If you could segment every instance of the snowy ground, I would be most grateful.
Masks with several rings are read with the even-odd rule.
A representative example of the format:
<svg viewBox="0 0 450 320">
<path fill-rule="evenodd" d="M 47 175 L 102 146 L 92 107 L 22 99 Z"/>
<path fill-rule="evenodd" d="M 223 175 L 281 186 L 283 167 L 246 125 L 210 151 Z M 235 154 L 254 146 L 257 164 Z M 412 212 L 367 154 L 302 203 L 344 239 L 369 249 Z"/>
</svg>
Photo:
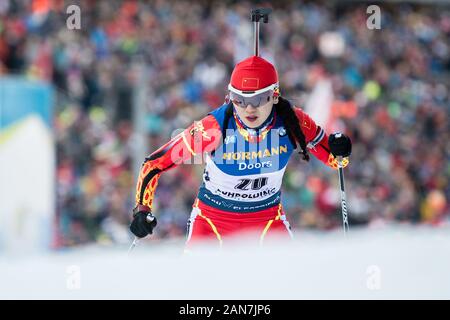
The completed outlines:
<svg viewBox="0 0 450 320">
<path fill-rule="evenodd" d="M 397 227 L 379 230 L 352 230 L 350 237 L 344 238 L 342 233 L 297 233 L 295 241 L 262 248 L 239 246 L 219 252 L 206 250 L 200 254 L 182 255 L 182 243 L 162 244 L 147 241 L 142 243 L 127 257 L 127 247 L 88 247 L 38 255 L 0 254 L 0 299 L 208 299 L 450 299 L 450 228 L 435 229 L 427 228 Z"/>
</svg>

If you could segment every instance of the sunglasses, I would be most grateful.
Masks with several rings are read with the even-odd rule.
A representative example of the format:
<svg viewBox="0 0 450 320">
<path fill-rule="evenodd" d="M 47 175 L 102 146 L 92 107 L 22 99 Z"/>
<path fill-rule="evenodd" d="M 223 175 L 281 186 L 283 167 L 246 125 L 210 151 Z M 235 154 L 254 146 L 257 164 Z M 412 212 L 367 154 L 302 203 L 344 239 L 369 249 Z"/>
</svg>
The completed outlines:
<svg viewBox="0 0 450 320">
<path fill-rule="evenodd" d="M 229 97 L 232 102 L 237 106 L 242 108 L 246 108 L 249 104 L 250 105 L 255 108 L 257 108 L 268 103 L 269 102 L 271 97 L 273 96 L 274 92 L 273 90 L 269 90 L 251 97 L 245 97 L 241 95 L 231 91 L 229 93 Z"/>
</svg>

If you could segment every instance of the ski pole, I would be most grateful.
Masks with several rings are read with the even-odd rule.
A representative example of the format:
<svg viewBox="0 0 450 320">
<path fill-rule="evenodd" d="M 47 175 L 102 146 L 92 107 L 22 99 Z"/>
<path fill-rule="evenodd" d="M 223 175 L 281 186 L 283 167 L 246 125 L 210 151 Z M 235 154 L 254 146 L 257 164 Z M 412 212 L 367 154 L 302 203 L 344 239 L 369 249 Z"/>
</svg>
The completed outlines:
<svg viewBox="0 0 450 320">
<path fill-rule="evenodd" d="M 255 56 L 259 56 L 259 43 L 260 19 L 262 18 L 264 23 L 268 23 L 269 14 L 273 11 L 269 8 L 257 8 L 259 9 L 255 9 L 251 10 L 251 21 L 254 22 L 254 54 Z"/>
<path fill-rule="evenodd" d="M 342 155 L 337 157 L 338 165 L 339 183 L 340 187 L 341 197 L 341 208 L 342 210 L 343 224 L 344 233 L 346 236 L 349 229 L 347 210 L 347 207 L 345 190 L 344 179 L 343 165 L 342 164 L 343 159 Z"/>
<path fill-rule="evenodd" d="M 136 236 L 135 236 L 133 241 L 128 250 L 128 252 L 127 254 L 129 255 L 137 245 L 138 244 L 140 239 L 142 239 Z M 146 221 L 149 223 L 153 222 L 155 218 L 153 215 L 149 214 L 146 217 Z"/>
</svg>

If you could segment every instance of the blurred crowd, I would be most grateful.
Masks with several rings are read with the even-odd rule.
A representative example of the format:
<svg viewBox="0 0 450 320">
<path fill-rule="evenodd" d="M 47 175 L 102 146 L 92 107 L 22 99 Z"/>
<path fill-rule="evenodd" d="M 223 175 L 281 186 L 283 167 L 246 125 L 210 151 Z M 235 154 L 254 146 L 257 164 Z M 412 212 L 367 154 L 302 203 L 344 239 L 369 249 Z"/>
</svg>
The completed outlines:
<svg viewBox="0 0 450 320">
<path fill-rule="evenodd" d="M 182 128 L 223 103 L 230 74 L 236 62 L 252 54 L 253 28 L 249 18 L 250 9 L 256 5 L 240 1 L 114 1 L 2 0 L 0 4 L 0 74 L 21 74 L 31 79 L 39 79 L 53 83 L 56 94 L 54 129 L 57 146 L 57 205 L 55 246 L 67 246 L 91 242 L 128 242 L 127 226 L 133 206 L 137 173 L 135 157 L 148 154 L 167 141 L 175 129 Z M 300 106 L 304 105 L 319 80 L 331 80 L 335 102 L 357 110 L 339 120 L 343 129 L 353 140 L 353 152 L 345 176 L 351 225 L 377 226 L 392 223 L 426 223 L 439 226 L 450 222 L 450 156 L 449 122 L 450 94 L 450 11 L 446 6 L 394 4 L 381 6 L 381 30 L 368 30 L 366 3 L 286 1 L 276 5 L 269 25 L 262 26 L 262 56 L 274 62 L 280 75 L 281 94 Z M 341 226 L 340 203 L 336 173 L 314 159 L 309 165 L 294 155 L 286 173 L 282 200 L 293 227 L 327 230 Z M 162 175 L 156 192 L 155 213 L 160 218 L 155 238 L 182 237 L 201 178 L 202 165 L 183 165 Z M 81 30 L 67 28 L 67 6 L 77 3 L 81 9 Z M 324 37 L 331 32 L 334 38 L 328 38 L 335 48 L 320 47 Z M 137 130 L 144 130 L 145 140 L 141 145 L 136 136 Z M 145 127 L 136 128 L 137 117 Z M 135 150 L 139 144 L 146 150 Z"/>
</svg>

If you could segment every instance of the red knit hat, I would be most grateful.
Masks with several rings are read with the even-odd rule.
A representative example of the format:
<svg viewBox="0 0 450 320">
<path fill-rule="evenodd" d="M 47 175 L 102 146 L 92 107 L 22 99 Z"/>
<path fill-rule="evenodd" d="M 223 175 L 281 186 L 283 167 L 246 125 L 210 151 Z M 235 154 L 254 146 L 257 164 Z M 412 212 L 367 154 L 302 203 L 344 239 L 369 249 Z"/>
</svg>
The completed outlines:
<svg viewBox="0 0 450 320">
<path fill-rule="evenodd" d="M 232 73 L 230 82 L 228 86 L 229 90 L 238 94 L 249 97 L 270 90 L 275 90 L 278 86 L 278 76 L 275 67 L 268 61 L 258 56 L 252 56 L 238 63 L 235 67 Z"/>
</svg>

